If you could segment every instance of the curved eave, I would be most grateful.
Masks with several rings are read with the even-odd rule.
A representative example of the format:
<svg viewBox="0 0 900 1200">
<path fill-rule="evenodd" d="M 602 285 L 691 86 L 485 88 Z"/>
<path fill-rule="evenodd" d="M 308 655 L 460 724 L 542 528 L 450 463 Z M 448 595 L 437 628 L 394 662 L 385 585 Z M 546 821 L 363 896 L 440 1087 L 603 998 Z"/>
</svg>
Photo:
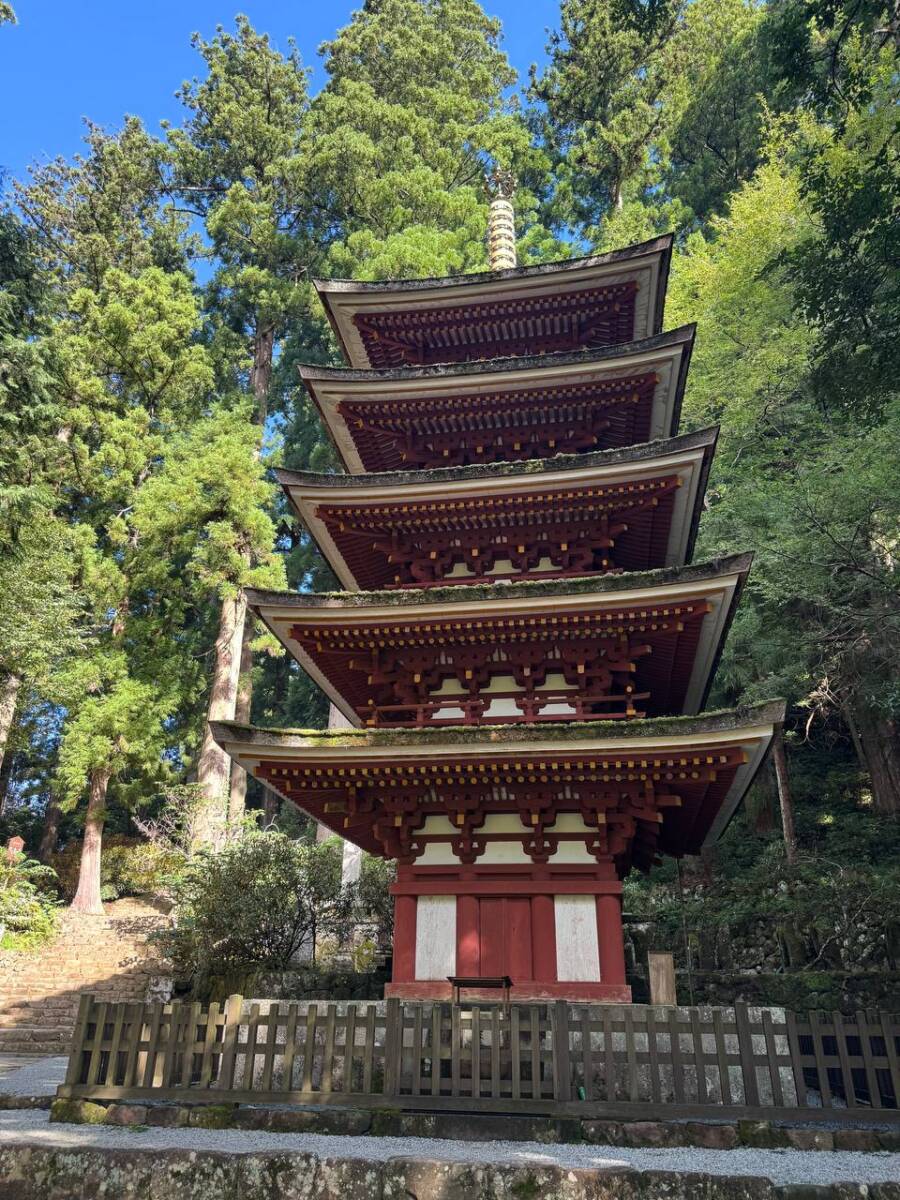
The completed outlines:
<svg viewBox="0 0 900 1200">
<path fill-rule="evenodd" d="M 443 762 L 485 756 L 578 752 L 628 755 L 671 748 L 672 752 L 739 746 L 748 754 L 702 844 L 710 847 L 720 838 L 765 759 L 772 740 L 784 721 L 785 705 L 780 699 L 759 704 L 687 717 L 622 722 L 599 722 L 546 726 L 481 726 L 411 730 L 272 730 L 219 721 L 209 723 L 215 741 L 236 762 L 254 775 L 263 759 L 300 762 L 315 761 L 338 767 L 358 767 L 366 763 L 409 761 Z M 343 827 L 328 821 L 328 815 L 315 814 L 318 819 L 343 836 Z"/>
<path fill-rule="evenodd" d="M 602 284 L 609 278 L 629 274 L 648 275 L 653 284 L 645 334 L 655 334 L 662 326 L 665 298 L 673 241 L 673 235 L 665 235 L 640 244 L 603 254 L 505 270 L 446 277 L 394 281 L 314 280 L 314 285 L 346 359 L 353 368 L 370 366 L 368 356 L 353 324 L 353 317 L 367 311 L 405 311 L 412 303 L 418 307 L 458 306 L 469 301 L 479 304 L 529 294 L 548 294 L 554 291 Z"/>
<path fill-rule="evenodd" d="M 451 365 L 376 371 L 368 369 L 333 368 L 302 364 L 297 369 L 344 467 L 353 475 L 368 473 L 339 407 L 343 400 L 365 404 L 401 400 L 432 399 L 447 396 L 477 395 L 483 391 L 521 390 L 571 381 L 612 378 L 641 369 L 663 369 L 666 373 L 655 394 L 650 441 L 674 436 L 679 426 L 682 400 L 697 327 L 693 323 L 650 337 L 596 350 L 497 359 Z"/>
<path fill-rule="evenodd" d="M 413 625 L 430 621 L 480 619 L 495 615 L 498 619 L 516 615 L 538 619 L 543 615 L 590 609 L 598 612 L 619 607 L 676 604 L 679 600 L 706 599 L 712 608 L 704 619 L 689 678 L 685 685 L 685 711 L 698 714 L 706 702 L 726 638 L 752 562 L 751 554 L 741 554 L 712 563 L 659 571 L 524 584 L 403 590 L 377 593 L 342 593 L 318 595 L 247 591 L 247 603 L 287 651 L 353 726 L 361 724 L 353 696 L 344 693 L 327 668 L 293 636 L 292 631 L 300 624 L 315 629 L 357 623 L 362 627 L 406 623 Z"/>
<path fill-rule="evenodd" d="M 664 566 L 678 566 L 691 560 L 719 428 L 714 427 L 673 438 L 620 449 L 521 462 L 409 472 L 393 472 L 364 475 L 326 475 L 278 469 L 273 471 L 295 513 L 322 552 L 341 584 L 349 590 L 367 589 L 373 582 L 356 574 L 317 511 L 320 505 L 346 505 L 350 514 L 356 505 L 387 505 L 439 499 L 452 501 L 470 497 L 474 500 L 500 494 L 525 495 L 545 489 L 617 485 L 676 473 L 680 482 L 672 517 Z"/>
</svg>

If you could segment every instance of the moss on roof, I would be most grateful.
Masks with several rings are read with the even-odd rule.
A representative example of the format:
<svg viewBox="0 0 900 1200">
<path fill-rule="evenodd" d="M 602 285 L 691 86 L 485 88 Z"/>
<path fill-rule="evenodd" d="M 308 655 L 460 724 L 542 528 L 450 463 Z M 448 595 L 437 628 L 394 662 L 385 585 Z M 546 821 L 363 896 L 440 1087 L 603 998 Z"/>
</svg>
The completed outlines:
<svg viewBox="0 0 900 1200">
<path fill-rule="evenodd" d="M 700 449 L 711 452 L 718 434 L 718 425 L 676 436 L 625 447 L 549 458 L 410 471 L 376 472 L 357 475 L 335 473 L 327 474 L 276 468 L 272 473 L 282 486 L 305 485 L 327 489 L 357 487 L 362 489 L 416 486 L 435 482 L 446 483 L 503 478 L 526 478 L 537 474 L 643 464 L 649 460 Z M 404 501 L 416 499 L 405 494 Z"/>
<path fill-rule="evenodd" d="M 458 726 L 412 730 L 372 729 L 311 730 L 305 729 L 275 729 L 242 725 L 235 722 L 210 722 L 216 741 L 240 741 L 248 744 L 312 746 L 326 750 L 375 748 L 392 746 L 414 748 L 454 745 L 484 745 L 486 749 L 528 747 L 528 743 L 555 742 L 562 746 L 567 743 L 586 740 L 599 742 L 620 738 L 624 735 L 637 741 L 650 737 L 712 734 L 762 724 L 780 725 L 784 720 L 785 703 L 778 698 L 758 704 L 708 712 L 697 716 L 681 716 L 627 721 L 600 721 L 573 723 L 549 723 L 540 725 Z"/>
<path fill-rule="evenodd" d="M 666 567 L 649 571 L 524 582 L 465 585 L 461 584 L 447 587 L 407 588 L 386 591 L 310 593 L 246 590 L 248 603 L 255 607 L 270 605 L 292 606 L 299 609 L 333 606 L 360 609 L 375 606 L 392 606 L 400 609 L 427 604 L 461 604 L 487 600 L 532 599 L 544 596 L 561 596 L 601 593 L 615 594 L 626 590 L 698 582 L 736 572 L 748 572 L 753 554 L 743 553 L 714 560 L 708 563 L 677 567 Z"/>
<path fill-rule="evenodd" d="M 298 371 L 304 381 L 368 382 L 376 386 L 379 391 L 387 390 L 384 385 L 397 381 L 409 381 L 498 374 L 517 371 L 528 371 L 538 367 L 545 371 L 561 366 L 600 363 L 654 350 L 693 344 L 697 324 L 691 323 L 671 330 L 616 345 L 543 354 L 515 356 L 422 366 L 408 366 L 384 369 L 334 366 L 309 363 L 298 364 Z"/>
</svg>

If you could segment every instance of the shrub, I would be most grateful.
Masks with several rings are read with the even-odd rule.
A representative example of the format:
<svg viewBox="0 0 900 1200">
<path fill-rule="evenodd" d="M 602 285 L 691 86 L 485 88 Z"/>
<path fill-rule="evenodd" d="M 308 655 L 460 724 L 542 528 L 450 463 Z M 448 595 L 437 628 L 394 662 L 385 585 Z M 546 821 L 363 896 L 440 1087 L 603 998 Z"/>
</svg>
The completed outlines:
<svg viewBox="0 0 900 1200">
<path fill-rule="evenodd" d="M 101 894 L 104 900 L 113 900 L 125 896 L 158 894 L 167 890 L 171 877 L 178 871 L 182 863 L 182 856 L 170 848 L 123 835 L 111 835 L 104 838 L 101 861 Z M 65 899 L 72 899 L 77 888 L 82 842 L 70 842 L 64 849 L 51 857 L 51 862 L 58 876 L 60 889 Z"/>
<path fill-rule="evenodd" d="M 352 921 L 354 891 L 341 888 L 341 850 L 338 838 L 319 844 L 293 841 L 280 832 L 248 830 L 219 851 L 203 853 L 187 863 L 174 885 L 175 925 L 156 934 L 156 940 L 175 966 L 176 972 L 199 996 L 222 990 L 221 985 L 243 987 L 241 981 L 262 970 L 285 970 L 302 949 L 314 956 L 317 939 L 344 939 Z"/>
<path fill-rule="evenodd" d="M 0 944 L 3 948 L 25 950 L 34 948 L 50 939 L 56 931 L 58 903 L 52 889 L 56 877 L 53 869 L 17 853 L 10 862 L 5 856 L 0 862 Z"/>
</svg>

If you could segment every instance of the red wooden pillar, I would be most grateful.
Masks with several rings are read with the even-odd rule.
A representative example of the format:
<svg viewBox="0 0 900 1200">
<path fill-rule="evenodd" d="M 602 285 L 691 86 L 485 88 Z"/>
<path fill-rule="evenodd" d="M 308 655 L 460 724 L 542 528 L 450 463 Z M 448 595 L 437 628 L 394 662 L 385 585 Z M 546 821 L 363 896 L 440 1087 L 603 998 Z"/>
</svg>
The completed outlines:
<svg viewBox="0 0 900 1200">
<path fill-rule="evenodd" d="M 535 981 L 545 983 L 555 982 L 557 978 L 557 962 L 554 899 L 553 895 L 539 894 L 532 897 L 532 953 L 534 977 Z"/>
<path fill-rule="evenodd" d="M 416 946 L 416 915 L 417 897 L 409 895 L 396 895 L 395 900 L 395 914 L 393 944 L 393 959 L 392 982 L 412 982 L 415 978 Z"/>
<path fill-rule="evenodd" d="M 598 941 L 599 947 L 600 973 L 602 983 L 610 985 L 625 985 L 625 973 L 624 945 L 621 914 L 621 896 L 613 893 L 604 893 L 597 896 Z"/>
</svg>

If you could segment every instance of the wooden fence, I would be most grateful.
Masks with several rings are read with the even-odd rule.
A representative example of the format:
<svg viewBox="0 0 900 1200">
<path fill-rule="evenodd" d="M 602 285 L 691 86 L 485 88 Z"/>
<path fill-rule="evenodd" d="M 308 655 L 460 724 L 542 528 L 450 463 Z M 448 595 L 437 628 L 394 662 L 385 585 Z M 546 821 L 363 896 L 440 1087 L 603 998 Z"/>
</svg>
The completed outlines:
<svg viewBox="0 0 900 1200">
<path fill-rule="evenodd" d="M 235 995 L 225 1005 L 181 1002 L 110 1004 L 82 997 L 67 1076 L 59 1094 L 78 1097 L 208 1101 L 382 1104 L 386 1102 L 412 1108 L 478 1108 L 499 1111 L 661 1114 L 772 1113 L 804 1109 L 804 1118 L 867 1111 L 897 1117 L 900 1094 L 900 1022 L 896 1014 L 877 1013 L 796 1015 L 779 1009 L 577 1005 L 566 1003 L 462 1006 L 426 1002 L 346 1003 L 247 1002 Z"/>
</svg>

